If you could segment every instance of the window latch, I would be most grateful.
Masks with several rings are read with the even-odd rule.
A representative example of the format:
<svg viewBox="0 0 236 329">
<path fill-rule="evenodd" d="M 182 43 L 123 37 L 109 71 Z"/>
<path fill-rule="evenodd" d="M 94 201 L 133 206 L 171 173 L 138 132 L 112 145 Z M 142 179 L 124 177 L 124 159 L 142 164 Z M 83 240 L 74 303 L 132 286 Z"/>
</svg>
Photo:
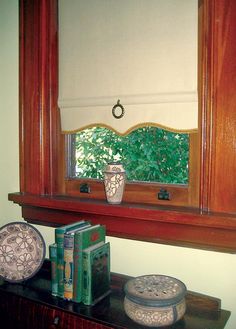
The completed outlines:
<svg viewBox="0 0 236 329">
<path fill-rule="evenodd" d="M 161 200 L 170 200 L 170 193 L 165 189 L 161 188 L 157 195 L 158 199 Z"/>
<path fill-rule="evenodd" d="M 90 184 L 84 183 L 80 185 L 80 193 L 90 193 L 91 191 L 91 189 L 89 185 Z"/>
</svg>

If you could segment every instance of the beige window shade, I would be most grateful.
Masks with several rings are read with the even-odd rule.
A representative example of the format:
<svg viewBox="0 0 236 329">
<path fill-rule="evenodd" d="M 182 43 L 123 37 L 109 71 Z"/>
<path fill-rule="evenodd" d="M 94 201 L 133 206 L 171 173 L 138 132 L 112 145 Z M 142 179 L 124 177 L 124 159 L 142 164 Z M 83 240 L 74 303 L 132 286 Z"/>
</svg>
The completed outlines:
<svg viewBox="0 0 236 329">
<path fill-rule="evenodd" d="M 90 126 L 102 125 L 114 130 L 122 135 L 139 126 L 150 124 L 168 128 L 177 131 L 187 131 L 196 130 L 198 125 L 197 70 L 197 26 L 198 0 L 192 0 L 59 0 L 59 97 L 58 104 L 60 109 L 62 129 L 65 132 L 74 132 Z M 118 119 L 113 116 L 112 109 L 119 99 L 124 109 L 124 115 Z M 118 106 L 114 112 L 119 116 L 121 110 Z"/>
</svg>

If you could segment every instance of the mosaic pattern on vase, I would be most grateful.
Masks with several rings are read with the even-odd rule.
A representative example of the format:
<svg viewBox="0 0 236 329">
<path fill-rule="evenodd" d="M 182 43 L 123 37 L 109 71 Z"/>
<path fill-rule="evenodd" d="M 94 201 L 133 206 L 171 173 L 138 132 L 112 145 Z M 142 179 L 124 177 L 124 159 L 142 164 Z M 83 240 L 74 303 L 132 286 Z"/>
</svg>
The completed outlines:
<svg viewBox="0 0 236 329">
<path fill-rule="evenodd" d="M 45 243 L 40 233 L 32 226 L 28 224 L 19 222 L 15 222 L 7 224 L 0 229 L 0 276 L 1 276 L 8 281 L 15 282 L 19 282 L 27 279 L 33 276 L 40 268 L 43 262 L 45 255 Z"/>
<path fill-rule="evenodd" d="M 105 186 L 107 195 L 110 197 L 114 196 L 117 192 L 119 188 L 120 187 L 122 186 L 124 179 L 124 175 L 120 174 L 113 174 L 115 175 L 110 175 L 110 177 L 105 178 Z"/>
</svg>

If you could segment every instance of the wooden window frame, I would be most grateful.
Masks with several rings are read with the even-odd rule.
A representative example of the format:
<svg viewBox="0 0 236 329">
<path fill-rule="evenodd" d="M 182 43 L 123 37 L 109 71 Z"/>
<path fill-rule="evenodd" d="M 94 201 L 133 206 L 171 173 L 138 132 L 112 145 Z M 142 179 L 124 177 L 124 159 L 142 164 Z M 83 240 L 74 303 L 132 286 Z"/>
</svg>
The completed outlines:
<svg viewBox="0 0 236 329">
<path fill-rule="evenodd" d="M 199 191 L 199 206 L 194 208 L 175 206 L 137 204 L 130 202 L 111 206 L 104 201 L 96 199 L 92 200 L 73 196 L 66 196 L 63 176 L 64 170 L 64 160 L 61 149 L 64 144 L 64 139 L 60 132 L 60 120 L 57 105 L 58 89 L 58 51 L 57 0 L 20 0 L 20 192 L 9 194 L 8 198 L 21 206 L 23 218 L 32 223 L 55 226 L 85 218 L 94 223 L 106 224 L 108 235 L 146 241 L 229 252 L 236 252 L 236 226 L 235 185 L 236 173 L 235 169 L 236 121 L 235 105 L 236 101 L 235 61 L 236 49 L 235 43 L 236 29 L 235 17 L 236 11 L 236 4 L 234 0 L 199 0 L 199 78 L 200 120 L 199 152 L 200 156 L 199 167 L 199 179 L 193 180 Z"/>
</svg>

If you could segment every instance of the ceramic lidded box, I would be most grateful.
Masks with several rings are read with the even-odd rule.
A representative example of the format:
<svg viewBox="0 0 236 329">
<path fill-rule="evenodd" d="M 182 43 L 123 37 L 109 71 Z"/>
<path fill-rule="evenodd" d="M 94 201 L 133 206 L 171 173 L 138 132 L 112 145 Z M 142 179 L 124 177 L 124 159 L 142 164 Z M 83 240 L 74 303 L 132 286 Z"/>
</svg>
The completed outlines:
<svg viewBox="0 0 236 329">
<path fill-rule="evenodd" d="M 134 321 L 142 325 L 153 327 L 166 326 L 174 323 L 183 317 L 186 309 L 185 299 L 186 287 L 184 283 L 172 277 L 163 275 L 145 275 L 129 280 L 124 287 L 125 291 L 124 308 L 127 315 Z"/>
</svg>

